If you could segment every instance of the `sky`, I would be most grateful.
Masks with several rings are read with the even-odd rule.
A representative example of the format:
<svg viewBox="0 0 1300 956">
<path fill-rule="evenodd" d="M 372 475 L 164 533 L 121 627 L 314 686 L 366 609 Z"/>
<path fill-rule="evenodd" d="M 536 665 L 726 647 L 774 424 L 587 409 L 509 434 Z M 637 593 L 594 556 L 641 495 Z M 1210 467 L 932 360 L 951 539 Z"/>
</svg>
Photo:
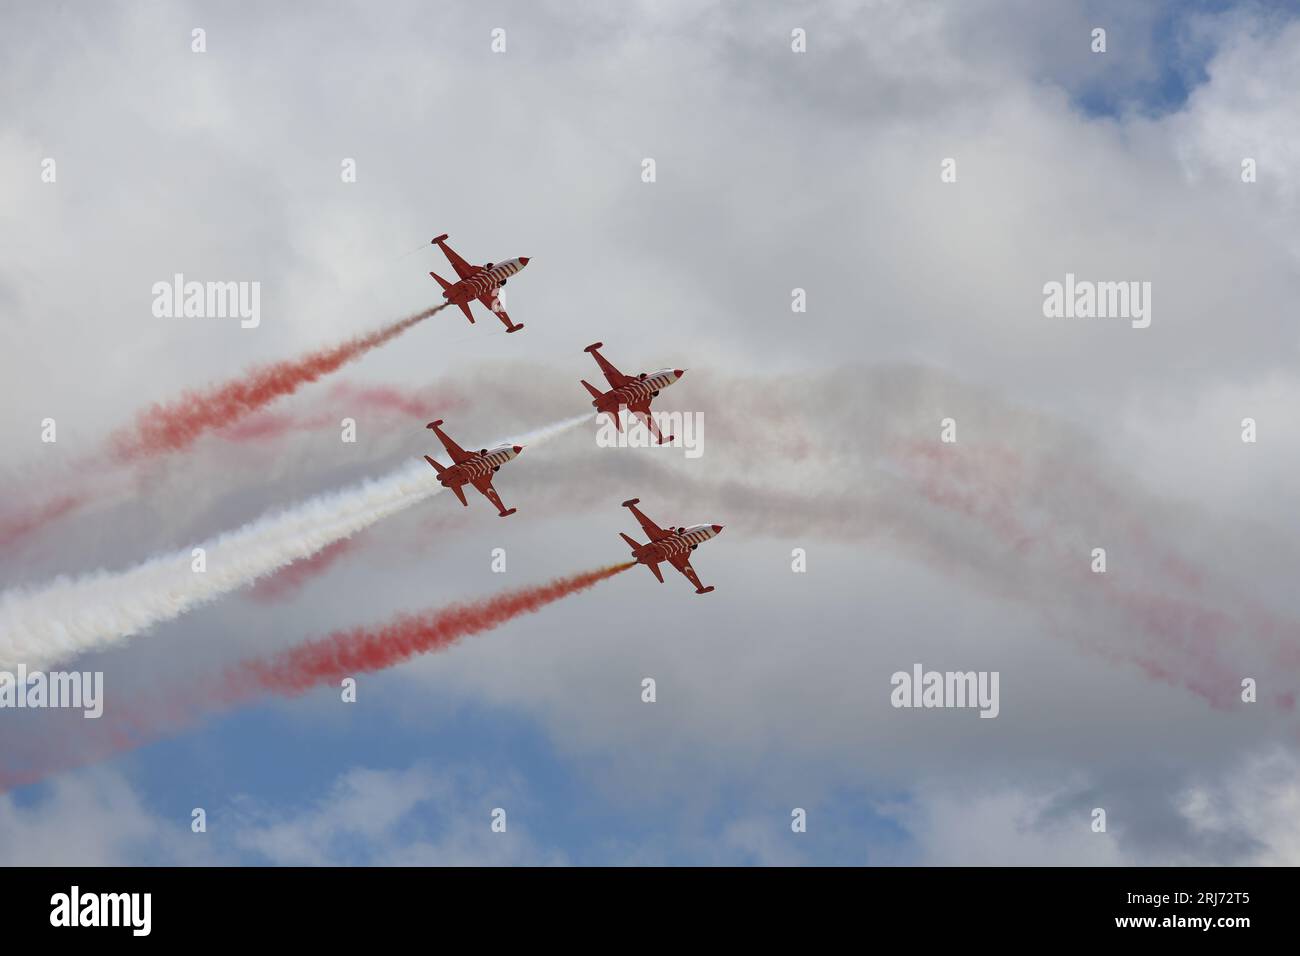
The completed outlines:
<svg viewBox="0 0 1300 956">
<path fill-rule="evenodd" d="M 0 42 L 0 439 L 0 624 L 35 628 L 14 601 L 55 629 L 68 609 L 50 583 L 94 581 L 129 604 L 115 574 L 433 454 L 432 419 L 474 450 L 586 412 L 594 341 L 621 370 L 687 369 L 654 407 L 699 416 L 700 448 L 603 448 L 594 420 L 527 448 L 494 479 L 511 517 L 499 520 L 484 499 L 431 495 L 312 556 L 57 665 L 104 674 L 105 715 L 0 709 L 0 775 L 41 768 L 0 793 L 0 864 L 1097 865 L 1300 863 L 1300 603 L 1293 584 L 1300 428 L 1293 307 L 1300 292 L 1300 18 L 1284 3 L 551 2 L 54 3 L 13 6 Z M 216 707 L 191 694 L 236 666 L 330 635 L 624 561 L 620 532 L 645 539 L 620 502 L 634 497 L 662 525 L 724 524 L 691 558 L 710 594 L 637 568 L 444 650 L 358 678 L 355 703 L 334 686 Z M 448 265 L 427 240 L 440 232 L 471 263 L 531 258 L 505 291 L 516 335 L 476 305 L 476 324 L 448 308 L 328 375 L 170 451 L 123 462 L 111 440 L 184 394 L 350 339 L 437 304 Z M 999 714 L 893 707 L 891 676 L 914 667 L 999 674 Z M 187 280 L 260 283 L 260 321 L 154 315 L 154 283 Z M 1150 283 L 1150 321 L 1044 315 L 1046 284 L 1078 280 Z"/>
</svg>

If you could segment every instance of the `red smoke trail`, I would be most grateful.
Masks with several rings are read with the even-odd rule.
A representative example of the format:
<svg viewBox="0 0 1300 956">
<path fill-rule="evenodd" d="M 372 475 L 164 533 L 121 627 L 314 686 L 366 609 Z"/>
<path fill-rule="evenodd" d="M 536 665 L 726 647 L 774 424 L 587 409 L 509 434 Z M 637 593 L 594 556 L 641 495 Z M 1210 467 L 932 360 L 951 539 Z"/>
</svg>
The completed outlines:
<svg viewBox="0 0 1300 956">
<path fill-rule="evenodd" d="M 86 500 L 83 496 L 71 494 L 63 494 L 48 500 L 24 513 L 0 517 L 0 546 L 11 545 L 83 505 Z"/>
<path fill-rule="evenodd" d="M 156 404 L 139 414 L 134 426 L 117 431 L 111 440 L 112 455 L 118 462 L 130 462 L 164 452 L 184 449 L 206 432 L 226 426 L 309 383 L 335 371 L 343 365 L 386 343 L 414 325 L 439 311 L 444 305 L 422 311 L 367 335 L 354 338 L 340 345 L 308 354 L 304 357 L 250 370 L 244 376 L 204 391 L 192 391 L 165 405 Z"/>
<path fill-rule="evenodd" d="M 313 430 L 335 422 L 332 416 L 318 415 L 310 417 L 299 417 L 288 413 L 267 411 L 250 416 L 220 430 L 219 435 L 222 439 L 234 443 L 243 443 L 276 439 L 290 432 L 301 430 Z"/>
<path fill-rule="evenodd" d="M 350 538 L 341 539 L 309 558 L 294 562 L 248 589 L 248 597 L 260 603 L 271 603 L 291 599 L 313 579 L 331 568 L 340 557 L 366 546 L 370 540 L 367 532 L 362 532 Z M 455 512 L 442 512 L 428 515 L 416 525 L 410 526 L 416 533 L 400 543 L 413 553 L 421 553 L 428 548 L 428 536 L 461 529 L 470 525 L 470 516 L 459 509 Z"/>
<path fill-rule="evenodd" d="M 295 594 L 313 578 L 323 573 L 341 557 L 353 549 L 359 538 L 363 536 L 364 532 L 354 537 L 340 539 L 326 546 L 312 556 L 295 562 L 286 566 L 270 576 L 257 582 L 248 592 L 249 598 L 261 603 L 269 603 L 283 600 Z"/>
<path fill-rule="evenodd" d="M 272 603 L 290 599 L 313 579 L 327 571 L 344 555 L 351 553 L 368 544 L 370 533 L 363 531 L 355 536 L 337 541 L 308 558 L 293 563 L 253 585 L 247 592 L 249 598 L 260 603 Z M 419 533 L 403 543 L 413 552 L 423 552 L 428 546 L 428 536 L 466 527 L 470 524 L 469 515 L 459 509 L 455 512 L 441 512 L 428 515 L 417 525 L 411 526 Z"/>
<path fill-rule="evenodd" d="M 1240 675 L 1231 663 L 1229 642 L 1236 636 L 1270 634 L 1250 606 L 1227 611 L 1204 605 L 1198 590 L 1190 598 L 1125 589 L 1110 578 L 1097 578 L 1080 565 L 1080 557 L 1059 539 L 1030 536 L 1017 518 L 1012 501 L 1027 509 L 1043 492 L 1027 480 L 1013 453 L 987 449 L 978 454 L 905 445 L 898 450 L 906 463 L 928 465 L 935 471 L 912 470 L 917 489 L 932 503 L 983 523 L 996 537 L 1023 556 L 1033 549 L 1037 562 L 1051 561 L 1059 571 L 1091 588 L 1146 635 L 1148 646 L 1109 650 L 1089 641 L 1083 646 L 1114 664 L 1133 663 L 1150 679 L 1186 689 L 1218 709 L 1229 709 L 1238 701 Z M 1207 582 L 1206 574 L 1179 557 L 1161 553 L 1160 558 L 1174 558 L 1157 564 L 1162 570 L 1174 569 L 1177 582 Z M 1273 663 L 1287 670 L 1293 669 L 1300 656 L 1273 650 Z M 1134 539 L 1140 549 L 1155 544 L 1143 525 Z M 1295 707 L 1294 694 L 1283 694 L 1274 702 L 1288 713 Z M 1105 498 L 1115 512 L 1123 502 L 1112 493 Z M 1101 486 L 1094 478 L 1091 492 L 1101 497 Z"/>
<path fill-rule="evenodd" d="M 469 402 L 465 394 L 456 387 L 443 385 L 414 389 L 385 385 L 361 386 L 340 382 L 330 388 L 327 404 L 332 410 L 303 415 L 266 409 L 254 410 L 242 418 L 217 428 L 216 436 L 224 441 L 240 445 L 266 443 L 292 433 L 339 428 L 341 415 L 375 414 L 375 420 L 366 422 L 366 429 L 385 434 L 403 426 L 409 416 L 423 420 L 429 408 L 452 413 L 468 408 Z M 58 520 L 81 509 L 104 495 L 98 461 L 88 461 L 78 467 L 80 490 L 51 496 L 39 504 L 0 515 L 0 546 L 16 545 Z"/>
<path fill-rule="evenodd" d="M 389 668 L 419 654 L 445 649 L 466 636 L 489 630 L 525 613 L 531 613 L 565 597 L 587 589 L 635 565 L 629 562 L 558 579 L 541 585 L 416 615 L 403 615 L 378 628 L 354 628 L 296 646 L 268 660 L 246 662 L 227 672 L 226 685 L 237 700 L 259 691 L 289 696 L 300 694 L 317 685 L 336 682 L 347 676 Z"/>
<path fill-rule="evenodd" d="M 220 428 L 217 435 L 220 439 L 238 444 L 271 440 L 292 432 L 339 428 L 340 415 L 356 415 L 362 413 L 375 413 L 377 419 L 366 426 L 386 432 L 404 424 L 408 418 L 426 418 L 430 409 L 437 409 L 440 413 L 461 411 L 469 405 L 467 399 L 456 390 L 444 387 L 429 389 L 405 389 L 387 385 L 361 386 L 339 383 L 330 389 L 327 403 L 331 411 L 302 415 L 266 410 L 250 415 L 241 421 Z"/>
<path fill-rule="evenodd" d="M 442 410 L 453 411 L 463 407 L 464 401 L 458 396 L 439 394 L 436 398 L 432 395 L 422 395 L 418 392 L 409 391 L 390 386 L 347 386 L 341 385 L 332 390 L 335 397 L 357 404 L 366 409 L 395 412 L 421 418 L 431 406 Z"/>
<path fill-rule="evenodd" d="M 72 730 L 65 739 L 26 739 L 28 754 L 7 746 L 0 753 L 0 792 L 44 780 L 54 774 L 107 759 L 194 725 L 203 714 L 244 704 L 265 695 L 297 696 L 318 685 L 334 683 L 347 676 L 384 669 L 405 662 L 415 655 L 445 650 L 465 637 L 487 631 L 593 586 L 635 565 L 628 562 L 553 580 L 545 584 L 413 615 L 402 615 L 380 627 L 347 629 L 291 648 L 270 658 L 239 663 L 221 675 L 169 687 L 151 699 L 136 698 L 123 705 L 114 705 L 99 721 L 69 720 Z"/>
</svg>

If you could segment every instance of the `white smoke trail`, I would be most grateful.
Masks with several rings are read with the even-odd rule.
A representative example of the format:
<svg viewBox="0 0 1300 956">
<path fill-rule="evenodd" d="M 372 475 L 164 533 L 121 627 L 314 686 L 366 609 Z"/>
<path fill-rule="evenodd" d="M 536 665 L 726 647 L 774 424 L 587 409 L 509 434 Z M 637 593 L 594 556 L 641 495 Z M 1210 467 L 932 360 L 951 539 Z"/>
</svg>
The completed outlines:
<svg viewBox="0 0 1300 956">
<path fill-rule="evenodd" d="M 36 589 L 16 589 L 0 594 L 0 667 L 12 669 L 19 663 L 38 668 L 98 647 L 120 641 L 258 579 L 434 495 L 442 490 L 425 461 L 404 466 L 390 475 L 317 496 L 288 509 L 267 515 L 195 546 L 204 548 L 206 571 L 194 571 L 192 548 L 156 557 L 123 571 L 100 571 L 75 579 L 61 578 Z M 534 446 L 592 418 L 585 413 L 512 439 L 517 443 Z"/>
</svg>

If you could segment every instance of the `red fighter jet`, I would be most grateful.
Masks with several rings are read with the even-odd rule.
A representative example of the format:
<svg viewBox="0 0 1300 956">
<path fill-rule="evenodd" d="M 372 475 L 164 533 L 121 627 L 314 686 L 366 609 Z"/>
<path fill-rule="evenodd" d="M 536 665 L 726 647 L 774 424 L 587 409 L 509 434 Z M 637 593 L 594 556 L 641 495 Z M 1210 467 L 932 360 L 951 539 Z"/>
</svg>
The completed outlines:
<svg viewBox="0 0 1300 956">
<path fill-rule="evenodd" d="M 447 233 L 432 240 L 446 255 L 457 274 L 459 282 L 451 283 L 431 271 L 430 275 L 443 287 L 443 296 L 448 302 L 459 306 L 471 324 L 475 321 L 469 304 L 476 299 L 496 315 L 505 324 L 508 334 L 523 328 L 523 324 L 514 324 L 500 304 L 497 294 L 498 289 L 505 286 L 508 278 L 523 269 L 530 261 L 528 257 L 520 257 L 500 263 L 488 263 L 482 266 L 475 266 L 468 263 L 446 244 Z"/>
<path fill-rule="evenodd" d="M 440 430 L 443 420 L 430 422 L 426 427 L 434 431 L 453 460 L 453 465 L 449 467 L 441 465 L 427 454 L 424 459 L 437 471 L 439 483 L 452 490 L 464 506 L 469 506 L 463 488 L 467 483 L 476 488 L 498 508 L 499 516 L 505 517 L 515 513 L 517 509 L 513 508 L 506 510 L 492 484 L 492 475 L 499 470 L 500 466 L 516 457 L 524 448 L 519 445 L 504 445 L 474 453 L 467 452 Z"/>
<path fill-rule="evenodd" d="M 635 507 L 640 499 L 630 499 L 622 504 L 631 510 L 650 539 L 648 543 L 642 544 L 626 534 L 619 534 L 632 548 L 632 555 L 638 563 L 646 565 L 660 582 L 665 581 L 658 564 L 666 560 L 686 577 L 695 586 L 697 595 L 714 591 L 714 586 L 703 587 L 689 560 L 690 554 L 700 543 L 716 536 L 723 530 L 723 525 L 705 524 L 666 530 L 661 528 Z"/>
<path fill-rule="evenodd" d="M 621 372 L 597 351 L 604 345 L 598 341 L 584 350 L 592 355 L 611 386 L 611 390 L 604 393 L 583 379 L 581 383 L 593 397 L 592 405 L 600 412 L 608 413 L 618 429 L 622 430 L 618 414 L 621 406 L 625 406 L 633 413 L 640 416 L 659 445 L 673 440 L 674 436 L 663 437 L 650 416 L 650 405 L 653 398 L 658 396 L 661 390 L 673 384 L 686 373 L 681 369 L 662 369 L 652 373 L 643 372 L 634 377 Z"/>
</svg>

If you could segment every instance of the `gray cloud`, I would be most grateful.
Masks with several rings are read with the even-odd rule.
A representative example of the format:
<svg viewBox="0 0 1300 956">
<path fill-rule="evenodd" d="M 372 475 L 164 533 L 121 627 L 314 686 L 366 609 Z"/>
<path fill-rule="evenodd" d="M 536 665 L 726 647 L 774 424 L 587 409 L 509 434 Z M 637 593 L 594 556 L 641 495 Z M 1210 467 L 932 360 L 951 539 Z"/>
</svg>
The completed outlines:
<svg viewBox="0 0 1300 956">
<path fill-rule="evenodd" d="M 442 230 L 476 262 L 521 253 L 537 260 L 507 291 L 526 332 L 508 338 L 447 313 L 361 364 L 349 381 L 424 389 L 449 378 L 472 388 L 456 420 L 468 433 L 497 435 L 569 412 L 592 370 L 580 347 L 601 338 L 621 364 L 692 368 L 667 399 L 706 414 L 708 451 L 698 462 L 594 448 L 586 433 L 504 468 L 499 485 L 521 520 L 431 507 L 375 533 L 287 604 L 226 600 L 173 627 L 183 660 L 160 654 L 161 640 L 96 658 L 124 680 L 176 676 L 281 642 L 621 556 L 619 500 L 640 493 L 652 514 L 722 521 L 728 531 L 695 558 L 710 598 L 630 572 L 597 593 L 400 672 L 395 719 L 421 712 L 416 694 L 488 703 L 533 717 L 598 787 L 633 807 L 709 806 L 725 784 L 777 796 L 914 789 L 926 813 L 906 819 L 929 861 L 977 861 L 997 848 L 962 837 L 989 826 L 1010 859 L 1127 862 L 1161 858 L 1295 860 L 1289 842 L 1267 836 L 1276 812 L 1230 785 L 1240 752 L 1293 749 L 1276 694 L 1294 688 L 1292 546 L 1284 533 L 1299 457 L 1288 304 L 1294 300 L 1295 25 L 1268 31 L 1243 14 L 1197 21 L 1186 40 L 1219 51 L 1182 111 L 1089 118 L 1070 105 L 1079 87 L 1146 88 L 1155 75 L 1146 13 L 1102 4 L 1114 54 L 1085 58 L 1086 18 L 1019 3 L 973 8 L 725 5 L 702 15 L 691 6 L 485 5 L 427 17 L 420 4 L 391 3 L 381 17 L 360 3 L 299 16 L 303 8 L 96 6 L 70 18 L 32 7 L 17 14 L 0 62 L 5 217 L 21 226 L 0 252 L 8 491 L 59 482 L 144 404 L 346 336 L 431 303 L 432 253 L 406 254 Z M 88 475 L 114 494 L 0 557 L 7 583 L 136 559 L 423 452 L 420 416 L 363 412 L 359 446 L 342 446 L 332 423 L 350 406 L 325 383 L 274 410 L 327 422 L 260 442 L 213 439 L 144 473 Z M 885 704 L 887 674 L 912 663 L 1001 669 L 1008 699 L 997 722 L 895 712 Z M 264 282 L 264 323 L 258 330 L 150 316 L 149 284 L 175 273 Z M 1041 285 L 1066 273 L 1154 283 L 1152 328 L 1042 318 Z M 1212 709 L 1187 679 L 1260 673 L 1265 703 L 1243 713 Z M 1121 806 L 1114 851 L 1076 840 L 1073 819 L 1092 799 Z M 1110 588 L 1068 577 L 1067 564 L 1099 541 L 1111 552 Z M 959 447 L 947 464 L 924 457 L 944 415 L 958 419 Z M 782 859 L 740 812 L 730 838 L 763 859 Z M 664 703 L 649 711 L 634 693 L 645 673 L 659 677 Z M 1133 656 L 1148 649 L 1174 676 L 1151 682 Z M 1260 158 L 1260 183 L 1239 182 L 1240 155 Z M 810 30 L 809 54 L 788 53 L 792 25 Z M 1217 815 L 1180 810 L 1187 792 L 1203 794 Z M 505 581 L 487 569 L 495 545 L 511 556 Z M 809 575 L 788 572 L 793 546 L 809 548 Z M 39 420 L 59 419 L 59 445 L 39 443 Z M 1140 772 L 1154 751 L 1166 755 L 1163 782 Z M 508 28 L 509 53 L 488 52 L 491 27 Z M 208 29 L 209 53 L 189 53 L 189 29 Z M 1260 443 L 1240 443 L 1242 418 L 1259 419 Z M 38 181 L 45 155 L 59 160 L 58 185 Z M 939 160 L 957 158 L 958 183 L 939 183 Z M 808 289 L 809 313 L 789 312 L 791 288 Z M 358 159 L 358 183 L 338 182 L 343 157 Z M 639 182 L 644 156 L 658 159 L 659 182 Z M 988 799 L 962 798 L 973 779 Z"/>
</svg>

